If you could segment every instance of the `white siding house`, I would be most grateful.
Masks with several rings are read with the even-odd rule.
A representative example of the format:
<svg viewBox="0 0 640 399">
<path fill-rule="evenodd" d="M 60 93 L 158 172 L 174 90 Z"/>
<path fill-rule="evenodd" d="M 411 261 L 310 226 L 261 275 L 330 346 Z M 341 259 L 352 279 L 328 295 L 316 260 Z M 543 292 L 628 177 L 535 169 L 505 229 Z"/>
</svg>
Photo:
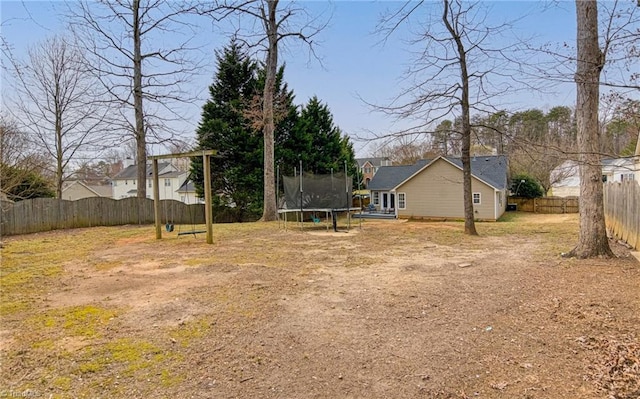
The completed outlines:
<svg viewBox="0 0 640 399">
<path fill-rule="evenodd" d="M 551 188 L 549 195 L 561 197 L 574 196 L 580 196 L 580 185 L 579 166 L 577 162 L 569 160 L 556 167 L 551 173 Z M 632 156 L 628 158 L 611 158 L 602 160 L 602 182 L 619 182 L 633 180 L 640 182 L 639 178 L 640 174 L 638 169 L 640 165 Z"/>
<path fill-rule="evenodd" d="M 171 199 L 187 203 L 199 203 L 195 197 L 195 193 L 180 192 L 180 190 L 189 176 L 188 172 L 178 170 L 173 164 L 166 162 L 162 162 L 158 164 L 159 191 L 160 199 Z M 112 179 L 113 199 L 119 199 L 136 196 L 138 186 L 136 165 L 132 165 L 126 168 Z M 152 166 L 147 164 L 147 180 L 142 184 L 146 184 L 146 198 L 153 198 L 153 183 Z M 190 199 L 189 194 L 193 194 Z"/>
</svg>

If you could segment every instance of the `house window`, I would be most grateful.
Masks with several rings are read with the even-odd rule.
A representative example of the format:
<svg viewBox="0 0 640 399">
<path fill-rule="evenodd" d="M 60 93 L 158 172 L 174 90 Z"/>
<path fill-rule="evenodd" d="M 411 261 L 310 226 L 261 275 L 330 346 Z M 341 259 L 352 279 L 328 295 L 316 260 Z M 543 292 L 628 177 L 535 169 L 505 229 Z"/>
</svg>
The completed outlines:
<svg viewBox="0 0 640 399">
<path fill-rule="evenodd" d="M 170 187 L 171 185 L 171 179 L 164 179 L 164 186 L 166 187 Z"/>
<path fill-rule="evenodd" d="M 148 183 L 148 187 L 151 188 L 152 188 L 152 181 L 151 179 Z"/>
<path fill-rule="evenodd" d="M 473 193 L 473 204 L 476 205 L 480 205 L 481 203 L 481 193 L 477 192 L 475 193 Z"/>
<path fill-rule="evenodd" d="M 502 206 L 502 192 L 499 192 L 498 195 L 498 202 L 499 206 Z"/>
<path fill-rule="evenodd" d="M 364 173 L 366 174 L 370 174 L 371 172 L 371 168 L 369 167 L 365 167 L 364 169 Z"/>
<path fill-rule="evenodd" d="M 379 192 L 375 191 L 373 193 L 373 204 L 375 205 L 379 205 Z"/>
<path fill-rule="evenodd" d="M 404 193 L 397 193 L 398 204 L 398 208 L 401 209 L 406 209 L 406 194 Z"/>
</svg>

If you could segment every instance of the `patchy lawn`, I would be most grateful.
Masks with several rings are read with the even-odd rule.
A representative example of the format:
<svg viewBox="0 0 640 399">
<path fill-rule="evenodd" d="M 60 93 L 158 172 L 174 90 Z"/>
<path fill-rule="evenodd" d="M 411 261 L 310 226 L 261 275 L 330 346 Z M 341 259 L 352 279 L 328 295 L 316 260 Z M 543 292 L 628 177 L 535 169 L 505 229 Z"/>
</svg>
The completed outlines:
<svg viewBox="0 0 640 399">
<path fill-rule="evenodd" d="M 350 231 L 337 233 L 309 224 L 304 232 L 291 222 L 286 231 L 276 223 L 215 225 L 213 246 L 205 244 L 204 235 L 176 237 L 175 232 L 157 242 L 152 226 L 80 229 L 7 238 L 2 249 L 0 317 L 0 394 L 62 398 L 221 398 L 244 397 L 277 398 L 599 398 L 634 399 L 640 397 L 640 264 L 620 247 L 615 247 L 619 260 L 580 260 L 560 258 L 577 240 L 577 215 L 537 215 L 513 213 L 503 222 L 478 224 L 480 237 L 464 237 L 462 223 L 366 221 L 359 230 L 357 221 Z"/>
</svg>

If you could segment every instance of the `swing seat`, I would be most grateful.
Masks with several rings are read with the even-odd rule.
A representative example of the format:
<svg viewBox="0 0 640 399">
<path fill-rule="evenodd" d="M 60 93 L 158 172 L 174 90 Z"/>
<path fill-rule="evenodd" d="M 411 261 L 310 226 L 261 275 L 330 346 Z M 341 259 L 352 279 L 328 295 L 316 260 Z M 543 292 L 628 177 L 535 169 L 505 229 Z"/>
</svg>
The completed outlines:
<svg viewBox="0 0 640 399">
<path fill-rule="evenodd" d="M 315 216 L 311 216 L 312 220 L 313 220 L 314 224 L 316 224 L 320 223 L 321 220 L 319 220 L 321 219 Z"/>
<path fill-rule="evenodd" d="M 174 225 L 171 223 L 166 223 L 165 228 L 167 232 L 173 232 L 174 230 Z"/>
<path fill-rule="evenodd" d="M 177 235 L 179 236 L 184 235 L 188 235 L 193 234 L 195 238 L 196 234 L 199 234 L 205 233 L 208 231 L 204 230 L 192 230 L 194 231 L 190 231 L 178 232 Z"/>
</svg>

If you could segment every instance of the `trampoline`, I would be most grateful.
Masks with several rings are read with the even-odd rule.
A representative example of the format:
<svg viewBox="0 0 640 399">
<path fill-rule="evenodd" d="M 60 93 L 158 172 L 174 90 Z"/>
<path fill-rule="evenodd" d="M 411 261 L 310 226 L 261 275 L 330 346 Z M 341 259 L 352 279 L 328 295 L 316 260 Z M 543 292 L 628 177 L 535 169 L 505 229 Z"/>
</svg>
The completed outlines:
<svg viewBox="0 0 640 399">
<path fill-rule="evenodd" d="M 337 231 L 337 218 L 340 213 L 347 213 L 347 228 L 350 228 L 350 212 L 359 210 L 360 208 L 351 206 L 352 196 L 352 177 L 342 173 L 327 175 L 318 175 L 302 173 L 296 176 L 283 176 L 282 180 L 284 188 L 284 198 L 281 199 L 278 213 L 284 215 L 285 230 L 288 220 L 287 215 L 293 213 L 297 215 L 297 222 L 300 222 L 302 228 L 305 214 L 311 215 L 314 223 L 319 224 L 317 214 L 324 214 L 327 222 L 327 229 L 329 229 L 329 217 L 331 219 L 334 231 Z"/>
</svg>

